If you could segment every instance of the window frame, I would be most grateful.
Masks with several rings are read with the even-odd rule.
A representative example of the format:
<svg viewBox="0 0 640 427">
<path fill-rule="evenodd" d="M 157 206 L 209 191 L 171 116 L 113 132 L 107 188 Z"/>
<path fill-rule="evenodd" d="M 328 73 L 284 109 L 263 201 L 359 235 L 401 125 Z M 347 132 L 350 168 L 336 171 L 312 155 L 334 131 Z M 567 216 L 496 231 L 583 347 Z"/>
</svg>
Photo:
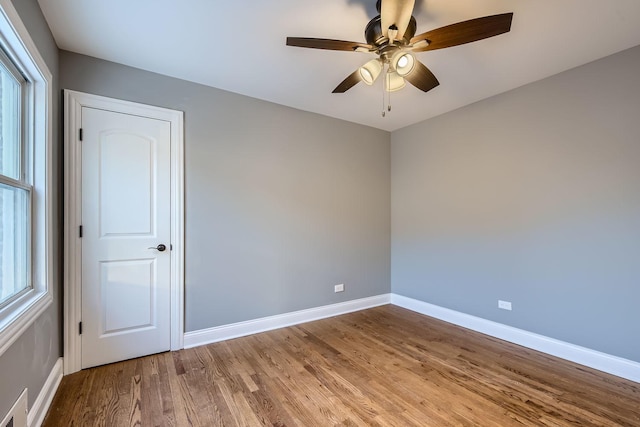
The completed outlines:
<svg viewBox="0 0 640 427">
<path fill-rule="evenodd" d="M 53 131 L 52 126 L 52 75 L 10 0 L 0 0 L 0 45 L 6 55 L 15 65 L 28 82 L 25 87 L 23 101 L 24 126 L 23 145 L 22 149 L 27 161 L 22 163 L 24 181 L 31 185 L 30 210 L 30 260 L 28 260 L 31 284 L 29 288 L 0 309 L 0 356 L 22 335 L 49 306 L 53 301 L 52 196 L 52 169 L 51 152 Z"/>
<path fill-rule="evenodd" d="M 18 143 L 16 156 L 18 156 L 17 177 L 13 177 L 7 174 L 0 173 L 0 184 L 9 187 L 26 191 L 26 213 L 27 217 L 25 235 L 26 257 L 24 261 L 26 265 L 26 287 L 15 293 L 6 300 L 0 302 L 0 322 L 3 316 L 4 309 L 33 289 L 33 278 L 31 274 L 31 246 L 32 200 L 33 188 L 30 167 L 31 160 L 30 156 L 29 143 L 26 139 L 28 132 L 28 114 L 30 100 L 28 96 L 29 82 L 13 61 L 0 46 L 0 61 L 5 69 L 15 80 L 19 87 L 19 105 L 17 111 L 19 115 L 17 134 Z"/>
</svg>

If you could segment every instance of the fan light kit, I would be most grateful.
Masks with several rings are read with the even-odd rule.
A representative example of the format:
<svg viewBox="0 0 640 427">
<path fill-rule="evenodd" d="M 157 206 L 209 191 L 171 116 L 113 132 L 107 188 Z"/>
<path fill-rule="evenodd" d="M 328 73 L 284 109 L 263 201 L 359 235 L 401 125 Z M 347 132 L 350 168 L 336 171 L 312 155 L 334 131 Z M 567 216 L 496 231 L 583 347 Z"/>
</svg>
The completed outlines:
<svg viewBox="0 0 640 427">
<path fill-rule="evenodd" d="M 395 92 L 405 87 L 406 83 L 403 77 L 397 72 L 390 70 L 386 73 L 385 90 L 388 92 Z"/>
<path fill-rule="evenodd" d="M 415 63 L 415 57 L 410 53 L 401 51 L 397 51 L 394 55 L 391 60 L 391 68 L 395 69 L 398 75 L 402 77 L 406 76 L 413 70 Z"/>
<path fill-rule="evenodd" d="M 381 59 L 373 59 L 364 65 L 359 69 L 360 75 L 365 84 L 369 85 L 373 85 L 376 80 L 380 74 L 383 68 L 383 63 Z"/>
<path fill-rule="evenodd" d="M 438 80 L 428 68 L 416 58 L 415 53 L 451 47 L 477 41 L 505 33 L 510 31 L 513 13 L 507 13 L 468 20 L 416 35 L 417 24 L 413 14 L 415 0 L 378 0 L 376 6 L 379 14 L 368 23 L 365 29 L 365 43 L 328 39 L 287 37 L 286 45 L 308 48 L 373 53 L 378 57 L 367 62 L 344 80 L 334 89 L 332 93 L 343 93 L 362 81 L 371 87 L 380 76 L 384 74 L 383 99 L 384 104 L 384 92 L 390 93 L 404 88 L 407 81 L 425 93 L 439 85 Z M 388 111 L 392 110 L 389 101 Z"/>
</svg>

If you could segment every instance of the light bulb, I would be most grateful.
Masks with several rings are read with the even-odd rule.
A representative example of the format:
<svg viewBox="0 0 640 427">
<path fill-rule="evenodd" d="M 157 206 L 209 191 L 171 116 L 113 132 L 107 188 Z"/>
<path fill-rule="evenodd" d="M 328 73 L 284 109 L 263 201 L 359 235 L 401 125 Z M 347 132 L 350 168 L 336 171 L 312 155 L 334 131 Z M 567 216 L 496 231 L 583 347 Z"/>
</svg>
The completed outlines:
<svg viewBox="0 0 640 427">
<path fill-rule="evenodd" d="M 413 55 L 408 52 L 399 51 L 393 55 L 391 62 L 392 66 L 401 77 L 408 75 L 413 69 L 415 64 L 415 59 Z"/>
</svg>

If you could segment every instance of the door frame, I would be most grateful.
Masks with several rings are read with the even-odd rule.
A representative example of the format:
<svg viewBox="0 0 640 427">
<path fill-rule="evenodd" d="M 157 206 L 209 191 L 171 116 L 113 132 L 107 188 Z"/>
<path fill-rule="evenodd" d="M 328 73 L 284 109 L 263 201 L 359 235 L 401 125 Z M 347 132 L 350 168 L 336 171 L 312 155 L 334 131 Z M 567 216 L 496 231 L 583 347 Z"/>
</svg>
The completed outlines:
<svg viewBox="0 0 640 427">
<path fill-rule="evenodd" d="M 81 319 L 81 285 L 82 243 L 78 233 L 81 222 L 81 192 L 82 162 L 81 143 L 79 139 L 82 107 L 87 107 L 146 117 L 170 122 L 171 132 L 170 140 L 171 164 L 171 249 L 170 308 L 170 347 L 172 351 L 182 349 L 184 345 L 184 117 L 184 112 L 69 90 L 64 90 L 64 190 L 64 271 L 63 275 L 64 297 L 63 313 L 64 333 L 64 374 L 70 374 L 81 370 L 81 340 L 79 330 Z"/>
</svg>

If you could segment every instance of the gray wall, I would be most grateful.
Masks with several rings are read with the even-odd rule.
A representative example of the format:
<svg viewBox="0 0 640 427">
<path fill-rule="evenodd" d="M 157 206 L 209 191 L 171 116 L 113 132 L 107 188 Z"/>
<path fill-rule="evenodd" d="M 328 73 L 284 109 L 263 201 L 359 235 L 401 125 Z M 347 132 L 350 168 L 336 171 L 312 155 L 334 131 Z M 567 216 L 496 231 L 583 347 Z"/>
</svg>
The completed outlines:
<svg viewBox="0 0 640 427">
<path fill-rule="evenodd" d="M 55 283 L 51 284 L 53 288 L 54 302 L 35 322 L 0 358 L 0 419 L 7 412 L 26 386 L 29 390 L 29 407 L 31 407 L 55 363 L 61 355 L 62 342 L 61 323 L 61 285 L 62 241 L 61 237 L 62 223 L 62 151 L 59 139 L 59 106 L 58 73 L 58 50 L 36 0 L 13 0 L 14 5 L 53 76 L 53 114 L 54 146 L 53 153 L 54 171 L 54 217 L 53 244 L 56 249 L 54 253 L 54 271 Z"/>
<path fill-rule="evenodd" d="M 640 46 L 621 53 L 392 133 L 392 292 L 640 362 L 640 114 Z M 497 310 L 498 298 L 513 302 L 513 312 Z"/>
<path fill-rule="evenodd" d="M 390 262 L 390 133 L 273 104 L 180 80 L 73 53 L 62 51 L 60 58 L 60 87 L 185 111 L 186 234 L 186 330 L 191 331 L 389 292 Z M 335 295 L 333 286 L 345 283 L 346 292 Z"/>
</svg>

